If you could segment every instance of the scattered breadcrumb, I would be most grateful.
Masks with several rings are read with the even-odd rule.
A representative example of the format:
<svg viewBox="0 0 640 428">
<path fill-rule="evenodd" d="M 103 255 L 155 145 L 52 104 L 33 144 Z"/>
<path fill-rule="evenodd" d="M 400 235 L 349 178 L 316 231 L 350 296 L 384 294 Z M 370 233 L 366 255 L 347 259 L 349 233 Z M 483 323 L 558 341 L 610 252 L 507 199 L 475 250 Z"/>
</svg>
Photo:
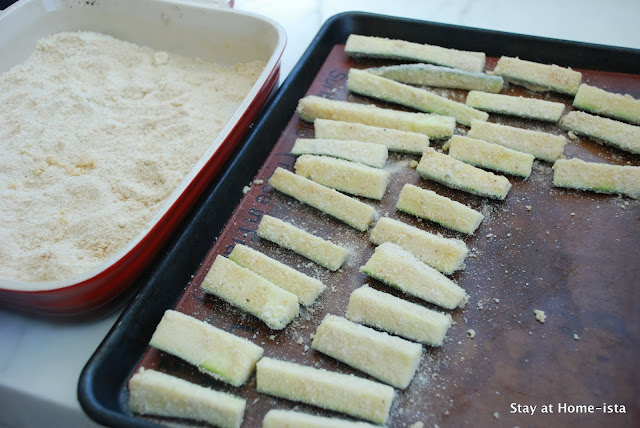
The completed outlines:
<svg viewBox="0 0 640 428">
<path fill-rule="evenodd" d="M 494 412 L 493 416 L 497 419 L 499 419 L 499 414 L 498 412 Z"/>
<path fill-rule="evenodd" d="M 576 140 L 578 138 L 576 134 L 574 132 L 570 131 L 568 133 L 568 137 L 572 140 Z"/>
<path fill-rule="evenodd" d="M 245 194 L 246 194 L 250 191 L 250 187 L 248 186 L 244 186 L 242 191 L 244 195 Z"/>
<path fill-rule="evenodd" d="M 418 166 L 419 163 L 415 160 L 411 160 L 409 163 L 409 166 L 414 169 Z"/>
<path fill-rule="evenodd" d="M 527 211 L 531 211 L 532 207 L 531 205 L 526 205 L 525 207 Z"/>
<path fill-rule="evenodd" d="M 580 338 L 578 334 L 574 333 L 573 336 L 574 340 L 580 340 Z"/>
<path fill-rule="evenodd" d="M 570 215 L 571 216 L 575 216 L 576 215 L 575 212 L 571 212 Z"/>
<path fill-rule="evenodd" d="M 304 339 L 301 337 L 299 337 L 297 341 L 298 344 L 302 345 L 304 343 Z"/>
<path fill-rule="evenodd" d="M 264 182 L 265 181 L 261 179 L 257 179 L 253 181 L 254 184 L 259 185 L 263 184 Z"/>
<path fill-rule="evenodd" d="M 471 339 L 473 339 L 475 337 L 476 333 L 474 329 L 468 329 L 467 332 L 468 337 Z"/>
<path fill-rule="evenodd" d="M 545 312 L 541 310 L 535 309 L 534 312 L 536 319 L 537 320 L 541 323 L 545 323 L 546 319 L 546 317 Z"/>
</svg>

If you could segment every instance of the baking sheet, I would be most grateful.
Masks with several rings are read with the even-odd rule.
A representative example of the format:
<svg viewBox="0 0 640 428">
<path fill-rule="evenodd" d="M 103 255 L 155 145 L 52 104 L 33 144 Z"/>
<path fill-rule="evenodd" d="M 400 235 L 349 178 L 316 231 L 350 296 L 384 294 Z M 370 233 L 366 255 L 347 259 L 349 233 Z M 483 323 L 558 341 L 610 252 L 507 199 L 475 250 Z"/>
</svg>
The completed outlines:
<svg viewBox="0 0 640 428">
<path fill-rule="evenodd" d="M 605 423 L 620 426 L 632 425 L 638 414 L 638 334 L 640 302 L 637 291 L 639 250 L 637 245 L 639 202 L 625 198 L 551 188 L 551 164 L 536 161 L 530 180 L 511 179 L 513 186 L 505 202 L 493 201 L 459 192 L 419 178 L 408 162 L 419 157 L 392 154 L 387 167 L 392 173 L 387 196 L 379 203 L 372 203 L 380 214 L 399 219 L 429 231 L 463 239 L 472 251 L 464 270 L 452 276 L 472 297 L 466 308 L 451 312 L 455 322 L 442 349 L 426 347 L 418 373 L 407 390 L 397 393 L 389 426 L 407 426 L 416 422 L 443 425 L 557 426 L 579 424 L 598 427 Z M 236 161 L 248 158 L 257 139 L 270 146 L 278 140 L 256 177 L 262 184 L 253 183 L 199 268 L 189 271 L 195 276 L 172 285 L 170 295 L 157 304 L 147 284 L 138 299 L 150 300 L 154 313 L 133 315 L 142 305 L 135 301 L 89 364 L 81 380 L 81 400 L 86 410 L 100 421 L 135 421 L 127 415 L 125 381 L 138 365 L 157 369 L 248 398 L 244 426 L 258 426 L 269 408 L 291 408 L 326 415 L 337 414 L 256 393 L 254 375 L 245 386 L 234 389 L 212 379 L 174 357 L 144 346 L 165 309 L 172 307 L 264 346 L 265 355 L 347 373 L 363 374 L 310 349 L 311 335 L 326 313 L 344 315 L 350 292 L 364 284 L 399 295 L 358 271 L 374 250 L 367 236 L 271 189 L 265 182 L 277 166 L 291 169 L 295 159 L 287 153 L 297 137 L 312 137 L 314 128 L 292 114 L 298 98 L 306 93 L 371 104 L 372 100 L 348 93 L 345 88 L 347 68 L 380 65 L 388 61 L 351 60 L 344 55 L 342 43 L 350 31 L 378 22 L 376 35 L 392 36 L 379 31 L 407 28 L 405 20 L 367 15 L 350 14 L 339 16 L 327 23 L 279 94 Z M 328 286 L 312 310 L 302 309 L 300 318 L 281 332 L 272 331 L 256 319 L 203 292 L 198 287 L 216 254 L 228 254 L 236 242 L 247 244 L 320 279 Z M 401 187 L 408 182 L 431 189 L 482 211 L 487 217 L 473 237 L 463 236 L 395 211 L 394 206 Z M 351 248 L 354 254 L 340 272 L 332 273 L 270 243 L 258 239 L 255 232 L 260 219 L 266 212 Z M 564 156 L 638 166 L 639 158 L 582 139 L 568 143 Z M 640 97 L 640 76 L 617 72 L 582 69 L 585 82 Z M 563 402 L 572 405 L 625 405 L 625 414 L 606 413 L 601 409 L 589 414 L 559 413 Z M 96 388 L 96 383 L 117 354 L 124 355 L 127 362 L 110 388 Z M 491 115 L 492 121 L 564 134 L 557 126 Z M 504 93 L 532 96 L 570 104 L 570 98 L 552 94 L 533 94 L 512 85 Z M 468 34 L 479 30 L 457 29 L 456 47 L 465 49 L 464 39 L 494 38 L 494 33 Z M 135 351 L 118 349 L 124 330 L 134 328 Z M 512 413 L 511 403 L 538 406 L 534 415 Z M 313 81 L 301 88 L 298 74 L 316 68 Z M 538 49 L 548 53 L 554 42 L 535 39 Z M 523 36 L 503 35 L 502 44 L 507 48 Z M 544 325 L 535 320 L 534 309 L 544 310 L 548 317 Z M 229 176 L 238 192 L 250 180 Z M 465 91 L 438 91 L 463 101 Z M 342 30 L 337 40 L 325 40 L 336 25 Z M 433 30 L 433 24 L 410 21 L 417 28 Z M 588 46 L 573 46 L 573 51 L 580 59 Z M 550 404 L 555 414 L 542 414 L 541 406 Z M 492 69 L 496 58 L 489 59 L 487 68 Z M 468 329 L 475 330 L 475 338 L 468 338 Z M 98 400 L 96 391 L 108 399 Z"/>
</svg>

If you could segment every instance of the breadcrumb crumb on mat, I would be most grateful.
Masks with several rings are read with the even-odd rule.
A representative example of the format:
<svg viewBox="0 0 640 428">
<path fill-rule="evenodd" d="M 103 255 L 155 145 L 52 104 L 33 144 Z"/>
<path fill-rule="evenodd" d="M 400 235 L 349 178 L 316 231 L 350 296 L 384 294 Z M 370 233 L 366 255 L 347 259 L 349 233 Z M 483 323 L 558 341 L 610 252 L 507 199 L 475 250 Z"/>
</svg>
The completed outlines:
<svg viewBox="0 0 640 428">
<path fill-rule="evenodd" d="M 536 320 L 537 320 L 541 323 L 545 323 L 546 319 L 546 317 L 545 312 L 541 310 L 535 309 L 534 312 Z"/>
</svg>

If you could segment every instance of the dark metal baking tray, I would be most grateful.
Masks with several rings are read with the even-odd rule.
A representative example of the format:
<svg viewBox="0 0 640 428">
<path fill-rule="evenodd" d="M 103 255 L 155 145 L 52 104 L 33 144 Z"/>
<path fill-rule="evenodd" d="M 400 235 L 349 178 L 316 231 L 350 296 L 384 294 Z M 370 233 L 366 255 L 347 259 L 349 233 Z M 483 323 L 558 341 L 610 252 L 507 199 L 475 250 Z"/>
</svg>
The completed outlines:
<svg viewBox="0 0 640 428">
<path fill-rule="evenodd" d="M 628 426 L 638 421 L 638 375 L 640 316 L 639 229 L 640 209 L 636 200 L 550 188 L 551 165 L 538 163 L 529 182 L 516 181 L 506 203 L 492 203 L 414 178 L 414 182 L 484 210 L 490 214 L 474 237 L 464 238 L 422 223 L 420 227 L 465 239 L 475 256 L 467 260 L 467 268 L 453 276 L 471 294 L 471 305 L 452 314 L 456 322 L 443 349 L 427 348 L 417 378 L 407 390 L 400 393 L 389 424 L 401 427 L 420 420 L 427 425 L 523 426 L 612 425 Z M 271 102 L 220 178 L 209 189 L 173 243 L 140 283 L 141 291 L 135 296 L 86 366 L 80 378 L 78 396 L 85 411 L 96 421 L 111 426 L 148 426 L 151 422 L 128 414 L 126 382 L 141 360 L 187 378 L 249 398 L 244 426 L 258 426 L 269 407 L 293 408 L 294 403 L 256 394 L 254 377 L 242 389 L 234 389 L 205 378 L 176 359 L 148 349 L 147 343 L 165 310 L 175 307 L 197 316 L 245 337 L 252 337 L 270 355 L 345 372 L 355 372 L 346 366 L 304 351 L 295 338 L 310 344 L 308 335 L 327 311 L 342 315 L 354 283 L 380 286 L 357 272 L 357 266 L 371 254 L 364 237 L 357 243 L 364 248 L 342 275 L 319 274 L 329 287 L 326 298 L 314 312 L 304 312 L 298 325 L 282 332 L 273 332 L 214 298 L 203 298 L 196 288 L 214 255 L 228 252 L 233 242 L 243 241 L 294 263 L 299 259 L 255 238 L 252 226 L 264 211 L 291 219 L 292 211 L 301 216 L 292 218 L 322 234 L 349 240 L 354 231 L 274 192 L 265 185 L 254 185 L 243 199 L 243 188 L 255 178 L 266 179 L 277 164 L 292 166 L 286 149 L 297 135 L 311 135 L 313 128 L 298 121 L 294 114 L 299 99 L 309 92 L 364 102 L 344 89 L 345 66 L 362 67 L 378 63 L 346 60 L 341 46 L 352 32 L 487 52 L 489 68 L 501 54 L 584 70 L 590 82 L 599 82 L 612 91 L 625 91 L 640 97 L 640 51 L 554 40 L 360 13 L 345 13 L 327 21 Z M 639 165 L 638 157 L 581 140 L 569 144 L 565 154 L 590 160 L 603 159 L 613 163 Z M 542 415 L 541 405 L 565 403 L 575 405 L 625 404 L 626 414 L 611 413 Z M 537 405 L 537 415 L 511 414 L 511 403 Z M 544 309 L 549 317 L 545 325 L 535 321 L 533 309 Z M 391 180 L 390 193 L 398 192 L 404 180 Z M 300 410 L 332 415 L 305 405 L 297 405 Z M 397 167 L 409 158 L 396 157 L 391 160 Z M 470 327 L 477 332 L 474 340 L 465 336 Z M 549 99 L 571 103 L 560 96 L 544 95 Z M 414 218 L 398 215 L 402 220 L 418 225 Z M 513 95 L 523 91 L 514 86 L 510 88 Z M 533 124 L 505 119 L 505 123 Z"/>
</svg>

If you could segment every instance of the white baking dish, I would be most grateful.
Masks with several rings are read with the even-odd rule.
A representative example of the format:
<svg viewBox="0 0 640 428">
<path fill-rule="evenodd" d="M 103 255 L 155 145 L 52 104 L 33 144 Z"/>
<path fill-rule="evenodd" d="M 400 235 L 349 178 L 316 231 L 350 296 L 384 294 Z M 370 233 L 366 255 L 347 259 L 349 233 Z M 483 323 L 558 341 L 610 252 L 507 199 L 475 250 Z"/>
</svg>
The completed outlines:
<svg viewBox="0 0 640 428">
<path fill-rule="evenodd" d="M 24 282 L 0 278 L 0 305 L 41 313 L 74 314 L 101 306 L 113 299 L 128 286 L 149 262 L 166 241 L 217 172 L 246 131 L 278 83 L 280 58 L 285 44 L 285 36 L 281 27 L 273 21 L 257 15 L 217 6 L 204 0 L 176 0 L 172 1 L 136 0 L 95 0 L 89 1 L 55 0 L 21 0 L 0 13 L 0 73 L 27 59 L 34 47 L 35 42 L 45 36 L 56 32 L 81 30 L 101 32 L 126 41 L 177 54 L 210 58 L 221 64 L 229 64 L 263 59 L 267 64 L 256 83 L 217 138 L 213 139 L 209 148 L 154 217 L 148 227 L 126 246 L 104 263 L 82 275 L 66 280 L 43 282 Z"/>
</svg>

